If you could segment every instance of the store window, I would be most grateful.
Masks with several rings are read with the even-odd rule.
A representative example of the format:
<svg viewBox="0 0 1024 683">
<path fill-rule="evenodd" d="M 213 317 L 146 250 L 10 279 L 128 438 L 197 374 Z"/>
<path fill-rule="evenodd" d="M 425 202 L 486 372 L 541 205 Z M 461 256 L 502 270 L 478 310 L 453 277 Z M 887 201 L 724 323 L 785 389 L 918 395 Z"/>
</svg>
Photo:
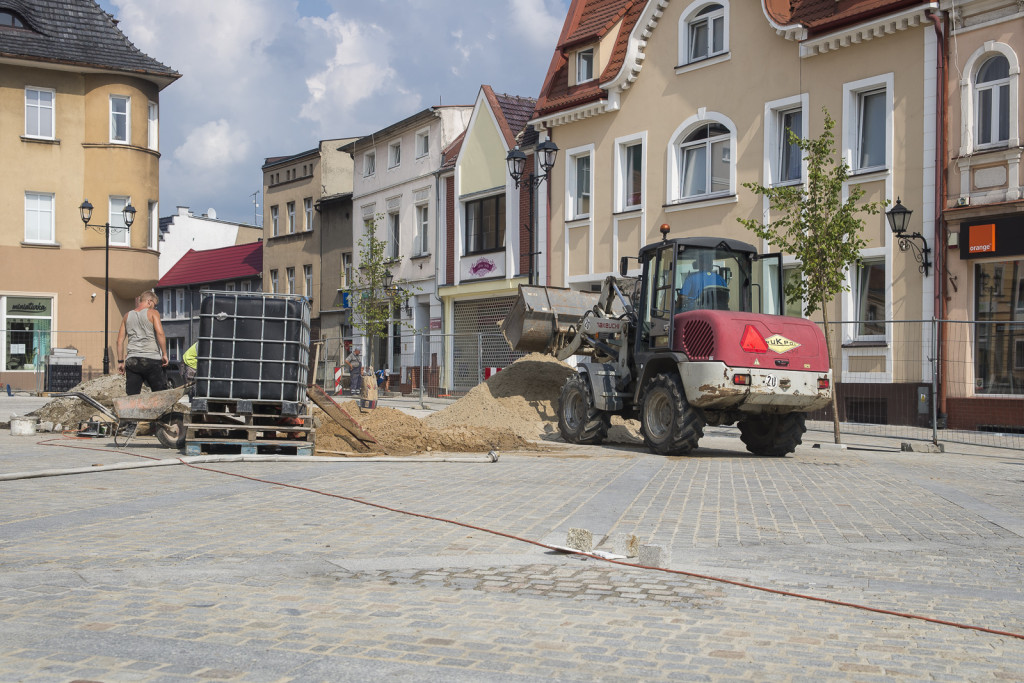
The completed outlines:
<svg viewBox="0 0 1024 683">
<path fill-rule="evenodd" d="M 0 329 L 4 330 L 3 343 L 3 368 L 9 371 L 31 371 L 41 366 L 50 351 L 52 320 L 52 299 L 39 297 L 20 297 L 9 296 L 0 298 L 3 302 L 4 319 L 0 321 Z"/>
<path fill-rule="evenodd" d="M 1024 260 L 980 262 L 975 265 L 974 281 L 975 301 L 975 393 L 980 394 L 1024 395 Z"/>
</svg>

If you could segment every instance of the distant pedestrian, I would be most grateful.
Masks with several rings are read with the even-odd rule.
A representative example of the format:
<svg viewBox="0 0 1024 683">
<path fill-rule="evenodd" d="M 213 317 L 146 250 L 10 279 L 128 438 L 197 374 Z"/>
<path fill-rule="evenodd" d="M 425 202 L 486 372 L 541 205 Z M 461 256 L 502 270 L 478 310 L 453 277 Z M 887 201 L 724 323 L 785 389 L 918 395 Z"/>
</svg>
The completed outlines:
<svg viewBox="0 0 1024 683">
<path fill-rule="evenodd" d="M 166 339 L 159 313 L 156 309 L 158 298 L 151 290 L 140 295 L 138 305 L 123 317 L 117 339 L 118 371 L 126 376 L 126 394 L 130 396 L 140 394 L 143 382 L 153 391 L 167 390 L 166 373 L 164 368 L 169 362 L 166 344 Z"/>
<path fill-rule="evenodd" d="M 350 389 L 352 395 L 360 395 L 361 383 L 362 365 L 360 349 L 357 347 L 352 350 L 345 360 L 345 363 L 349 370 L 350 374 Z"/>
</svg>

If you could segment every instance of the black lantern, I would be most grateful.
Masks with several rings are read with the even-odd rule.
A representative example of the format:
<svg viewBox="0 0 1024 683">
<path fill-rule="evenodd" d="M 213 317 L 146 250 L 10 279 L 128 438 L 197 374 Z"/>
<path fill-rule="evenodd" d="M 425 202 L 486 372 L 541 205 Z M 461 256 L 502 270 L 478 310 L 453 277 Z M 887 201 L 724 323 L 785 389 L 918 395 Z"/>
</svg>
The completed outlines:
<svg viewBox="0 0 1024 683">
<path fill-rule="evenodd" d="M 919 271 L 928 277 L 931 264 L 929 256 L 931 251 L 924 236 L 917 232 L 906 234 L 910 218 L 913 212 L 902 204 L 899 196 L 895 204 L 886 214 L 891 231 L 898 240 L 898 244 L 901 251 L 912 250 L 915 260 L 920 264 Z M 916 245 L 915 240 L 921 240 L 921 246 Z"/>
<path fill-rule="evenodd" d="M 534 284 L 535 258 L 538 252 L 536 246 L 535 234 L 536 230 L 535 201 L 535 193 L 540 184 L 547 178 L 555 163 L 559 149 L 551 139 L 545 139 L 536 146 L 535 151 L 542 173 L 538 174 L 531 172 L 526 175 L 525 182 L 529 188 L 529 196 L 530 204 L 529 209 L 530 219 L 528 227 L 530 234 L 529 284 Z M 526 169 L 527 156 L 518 146 L 508 152 L 506 159 L 509 174 L 518 190 L 524 182 L 524 176 Z"/>
</svg>

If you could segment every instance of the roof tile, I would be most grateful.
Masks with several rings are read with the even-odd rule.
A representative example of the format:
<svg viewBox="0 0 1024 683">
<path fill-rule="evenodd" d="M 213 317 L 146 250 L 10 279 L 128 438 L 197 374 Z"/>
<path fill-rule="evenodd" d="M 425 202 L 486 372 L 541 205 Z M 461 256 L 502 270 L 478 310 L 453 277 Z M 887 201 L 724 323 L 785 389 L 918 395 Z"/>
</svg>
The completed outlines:
<svg viewBox="0 0 1024 683">
<path fill-rule="evenodd" d="M 158 287 L 164 287 L 208 283 L 259 276 L 262 272 L 263 259 L 262 242 L 256 242 L 215 249 L 197 251 L 191 249 L 177 261 L 158 282 Z"/>
</svg>

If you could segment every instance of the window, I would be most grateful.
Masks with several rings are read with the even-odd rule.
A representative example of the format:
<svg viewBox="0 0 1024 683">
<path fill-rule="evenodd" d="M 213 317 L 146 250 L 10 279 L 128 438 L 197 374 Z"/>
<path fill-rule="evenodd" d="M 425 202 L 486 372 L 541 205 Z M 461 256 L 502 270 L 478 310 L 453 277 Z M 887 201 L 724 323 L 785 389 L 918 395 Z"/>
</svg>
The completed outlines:
<svg viewBox="0 0 1024 683">
<path fill-rule="evenodd" d="M 240 284 L 240 290 L 243 292 L 247 292 L 251 291 L 251 284 L 249 280 L 243 280 Z"/>
<path fill-rule="evenodd" d="M 346 252 L 342 254 L 342 281 L 341 283 L 342 287 L 348 287 L 354 285 L 352 270 L 353 265 L 352 262 L 352 256 L 351 252 Z"/>
<path fill-rule="evenodd" d="M 594 48 L 587 48 L 576 53 L 576 84 L 583 83 L 594 79 Z"/>
<path fill-rule="evenodd" d="M 314 293 L 313 290 L 313 273 L 311 263 L 303 266 L 304 290 L 305 296 L 312 298 Z"/>
<path fill-rule="evenodd" d="M 225 284 L 225 291 L 235 291 L 236 289 L 236 283 L 234 282 L 228 282 L 226 283 Z"/>
<path fill-rule="evenodd" d="M 385 255 L 388 260 L 397 260 L 399 254 L 400 232 L 400 214 L 397 212 L 389 212 L 387 216 L 387 241 Z"/>
<path fill-rule="evenodd" d="M 726 194 L 731 191 L 731 138 L 730 129 L 719 123 L 710 123 L 701 125 L 684 139 L 680 147 L 680 197 L 685 199 Z"/>
<path fill-rule="evenodd" d="M 401 142 L 396 142 L 389 145 L 388 152 L 388 168 L 390 169 L 399 166 L 401 162 Z"/>
<path fill-rule="evenodd" d="M 182 355 L 182 350 L 184 346 L 184 339 L 180 337 L 166 337 L 166 342 L 169 360 L 179 360 Z"/>
<path fill-rule="evenodd" d="M 857 281 L 855 287 L 855 301 L 857 308 L 857 337 L 885 337 L 885 328 L 886 310 L 885 306 L 886 276 L 884 261 L 864 261 L 857 271 Z"/>
<path fill-rule="evenodd" d="M 857 117 L 857 128 L 858 138 L 856 159 L 857 159 L 856 169 L 878 168 L 886 166 L 886 143 L 885 139 L 886 125 L 886 92 L 884 88 L 867 92 L 859 93 L 858 98 Z"/>
<path fill-rule="evenodd" d="M 803 302 L 799 300 L 791 303 L 786 292 L 791 283 L 798 281 L 802 278 L 802 267 L 797 265 L 783 266 L 783 301 L 784 315 L 795 317 L 803 317 Z"/>
<path fill-rule="evenodd" d="M 158 103 L 150 101 L 148 104 L 148 147 L 152 150 L 158 150 L 159 135 L 158 124 L 159 120 L 158 113 Z"/>
<path fill-rule="evenodd" d="M 569 220 L 589 217 L 591 209 L 591 194 L 592 190 L 591 167 L 591 156 L 589 151 L 570 157 L 571 161 L 567 168 L 570 175 L 568 186 L 571 194 L 569 208 L 570 213 Z"/>
<path fill-rule="evenodd" d="M 126 144 L 130 142 L 130 98 L 122 96 L 110 95 L 110 142 Z"/>
<path fill-rule="evenodd" d="M 174 317 L 182 318 L 187 316 L 188 312 L 186 308 L 185 291 L 183 288 L 177 288 L 175 291 L 176 308 L 175 309 L 176 316 Z"/>
<path fill-rule="evenodd" d="M 430 146 L 429 129 L 416 134 L 416 157 L 419 158 L 429 155 Z"/>
<path fill-rule="evenodd" d="M 642 140 L 629 140 L 631 141 L 620 142 L 617 148 L 619 172 L 617 182 L 619 189 L 616 210 L 621 211 L 640 207 L 643 203 L 644 165 L 643 144 Z"/>
<path fill-rule="evenodd" d="M 55 128 L 55 90 L 26 87 L 25 92 L 25 133 L 26 137 L 53 139 Z"/>
<path fill-rule="evenodd" d="M 313 205 L 312 198 L 306 198 L 303 200 L 304 208 L 305 222 L 304 229 L 307 231 L 313 231 Z"/>
<path fill-rule="evenodd" d="M 1008 59 L 1002 55 L 996 55 L 986 60 L 978 71 L 976 79 L 975 109 L 976 115 L 976 142 L 979 147 L 1006 143 L 1010 136 L 1010 71 Z"/>
<path fill-rule="evenodd" d="M 375 175 L 375 151 L 371 151 L 364 154 L 363 161 L 363 176 L 365 177 Z"/>
<path fill-rule="evenodd" d="M 272 236 L 279 236 L 279 209 L 277 205 L 271 206 L 271 224 Z"/>
<path fill-rule="evenodd" d="M 295 203 L 293 200 L 292 202 L 288 202 L 286 206 L 287 210 L 288 226 L 288 233 L 290 234 L 295 232 L 296 225 L 295 208 Z"/>
<path fill-rule="evenodd" d="M 110 233 L 109 240 L 111 246 L 130 246 L 130 229 L 126 227 L 124 220 L 123 211 L 126 206 L 130 203 L 130 198 L 125 196 L 111 196 L 109 199 L 109 217 Z"/>
<path fill-rule="evenodd" d="M 505 245 L 505 195 L 501 194 L 466 203 L 466 255 L 470 254 L 503 249 Z"/>
<path fill-rule="evenodd" d="M 975 335 L 974 342 L 975 394 L 1024 394 L 1024 302 L 1024 260 L 976 262 L 974 266 L 974 285 Z"/>
<path fill-rule="evenodd" d="M 168 289 L 163 291 L 162 296 L 162 305 L 161 312 L 164 318 L 173 318 L 173 304 L 172 291 Z"/>
<path fill-rule="evenodd" d="M 50 353 L 53 303 L 52 297 L 19 297 L 7 296 L 0 299 L 0 330 L 3 338 L 0 342 L 0 349 L 4 352 L 0 362 L 0 366 L 9 371 L 32 370 L 43 364 Z"/>
<path fill-rule="evenodd" d="M 269 271 L 270 277 L 271 293 L 279 293 L 279 283 L 278 270 L 273 269 Z"/>
<path fill-rule="evenodd" d="M 43 193 L 25 192 L 25 242 L 32 243 L 51 243 L 55 242 L 54 227 L 54 195 L 49 193 Z"/>
<path fill-rule="evenodd" d="M 713 3 L 702 5 L 695 5 L 695 11 L 684 11 L 681 17 L 680 34 L 680 62 L 684 64 L 697 62 L 728 52 L 727 12 L 724 4 Z"/>
<path fill-rule="evenodd" d="M 295 271 L 294 267 L 288 267 L 286 270 L 287 288 L 287 294 L 295 294 Z"/>
<path fill-rule="evenodd" d="M 429 222 L 429 207 L 425 204 L 416 206 L 416 231 L 413 250 L 416 255 L 423 255 L 429 252 L 428 240 Z"/>
<path fill-rule="evenodd" d="M 802 151 L 797 141 L 793 139 L 794 134 L 799 139 L 802 135 L 802 124 L 803 118 L 801 109 L 794 109 L 779 112 L 777 125 L 778 137 L 777 147 L 778 151 L 778 165 L 774 179 L 779 184 L 794 182 L 801 180 L 802 174 Z"/>
<path fill-rule="evenodd" d="M 159 241 L 159 215 L 158 202 L 150 201 L 147 206 L 148 210 L 149 229 L 148 244 L 148 248 L 152 250 L 157 250 Z"/>
<path fill-rule="evenodd" d="M 0 26 L 19 28 L 24 28 L 24 23 L 19 15 L 10 10 L 2 9 L 4 10 L 0 10 Z"/>
</svg>

